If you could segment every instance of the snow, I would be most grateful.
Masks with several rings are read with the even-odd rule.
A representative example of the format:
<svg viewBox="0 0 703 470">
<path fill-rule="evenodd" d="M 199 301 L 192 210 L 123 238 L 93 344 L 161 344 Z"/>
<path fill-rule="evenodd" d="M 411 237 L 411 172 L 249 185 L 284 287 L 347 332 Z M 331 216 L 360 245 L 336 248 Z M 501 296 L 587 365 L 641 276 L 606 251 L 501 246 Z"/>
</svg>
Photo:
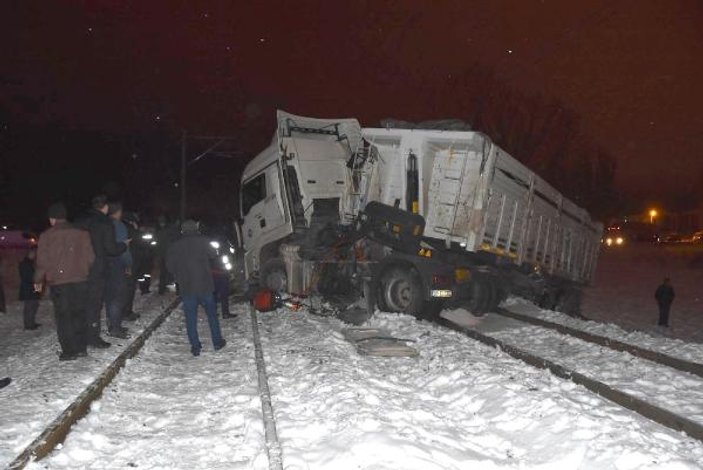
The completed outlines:
<svg viewBox="0 0 703 470">
<path fill-rule="evenodd" d="M 703 343 L 703 249 L 703 245 L 683 244 L 663 245 L 640 243 L 627 245 L 621 248 L 603 250 L 599 259 L 593 286 L 585 290 L 582 311 L 587 318 L 604 323 L 614 323 L 628 330 L 638 330 L 657 336 L 663 335 L 688 341 Z M 672 306 L 669 330 L 656 327 L 658 312 L 653 293 L 664 277 L 669 277 L 677 294 Z M 671 350 L 680 347 L 684 343 L 672 343 Z M 703 362 L 698 354 L 698 362 Z"/>
<path fill-rule="evenodd" d="M 259 327 L 285 470 L 336 469 L 476 469 L 686 470 L 703 468 L 703 444 L 612 403 L 567 380 L 560 379 L 458 333 L 406 316 L 378 312 L 365 326 L 388 329 L 395 337 L 411 339 L 420 356 L 412 358 L 361 357 L 341 333 L 345 325 L 335 318 L 284 310 L 259 315 Z M 113 469 L 268 468 L 250 320 L 246 304 L 233 304 L 237 319 L 221 321 L 228 346 L 214 353 L 204 317 L 199 320 L 204 349 L 200 358 L 190 356 L 180 307 L 155 331 L 138 356 L 128 362 L 86 417 L 77 423 L 63 445 L 42 461 L 29 464 L 30 469 Z M 674 309 L 674 332 L 668 337 L 650 325 L 657 319 L 651 296 L 662 274 L 660 257 L 648 248 L 642 253 L 615 252 L 604 255 L 594 290 L 586 294 L 586 315 L 619 325 L 578 320 L 541 310 L 519 299 L 509 299 L 507 308 L 700 362 L 702 345 L 689 342 L 695 335 L 679 327 L 697 325 L 693 280 L 698 274 L 684 253 L 666 262 L 678 294 Z M 12 375 L 14 382 L 0 392 L 0 466 L 10 461 L 116 356 L 122 346 L 91 353 L 90 360 L 59 364 L 54 353 L 57 347 L 48 303 L 41 306 L 39 321 L 45 324 L 37 333 L 21 331 L 20 303 L 12 303 L 10 315 L 0 317 L 0 332 L 6 339 L 0 346 L 0 375 Z M 477 319 L 458 309 L 442 315 L 462 318 L 475 328 L 600 379 L 617 388 L 699 421 L 703 421 L 703 388 L 700 378 L 533 326 L 491 315 Z M 142 299 L 143 325 L 160 312 L 169 299 L 151 296 Z M 635 262 L 637 270 L 618 266 L 628 260 Z"/>
<path fill-rule="evenodd" d="M 334 318 L 283 310 L 259 316 L 262 341 L 285 469 L 551 469 L 696 468 L 703 459 L 703 445 L 608 402 L 569 381 L 561 380 L 454 332 L 406 316 L 379 313 L 368 323 L 391 331 L 395 336 L 413 339 L 420 353 L 419 358 L 382 358 L 358 355 L 340 333 L 344 325 Z M 222 323 L 230 345 L 216 353 L 207 348 L 200 358 L 189 357 L 181 316 L 176 311 L 152 337 L 141 354 L 127 365 L 88 417 L 77 424 L 62 449 L 28 468 L 124 468 L 133 464 L 141 468 L 267 468 L 249 319 L 244 304 L 234 306 L 239 318 Z"/>
<path fill-rule="evenodd" d="M 22 329 L 22 302 L 8 302 L 8 315 L 0 315 L 0 336 L 4 339 L 0 345 L 0 376 L 10 376 L 13 380 L 12 385 L 0 390 L 2 409 L 0 416 L 0 467 L 10 462 L 97 377 L 119 354 L 129 344 L 128 340 L 104 337 L 112 343 L 112 347 L 104 350 L 89 348 L 89 357 L 76 361 L 58 362 L 59 345 L 56 334 L 51 301 L 42 300 L 36 320 L 43 325 L 36 331 L 26 331 Z M 140 333 L 164 307 L 173 301 L 173 297 L 142 297 L 138 295 L 135 301 L 136 310 L 145 312 L 141 319 L 133 323 L 125 323 L 133 337 Z"/>
</svg>

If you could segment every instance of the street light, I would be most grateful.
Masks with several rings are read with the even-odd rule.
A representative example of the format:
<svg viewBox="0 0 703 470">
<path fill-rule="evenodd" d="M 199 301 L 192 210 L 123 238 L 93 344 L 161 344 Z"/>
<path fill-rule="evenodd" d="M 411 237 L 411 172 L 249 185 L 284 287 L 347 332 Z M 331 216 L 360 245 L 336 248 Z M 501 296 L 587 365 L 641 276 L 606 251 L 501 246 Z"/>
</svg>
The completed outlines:
<svg viewBox="0 0 703 470">
<path fill-rule="evenodd" d="M 650 224 L 654 224 L 654 220 L 655 218 L 658 214 L 657 210 L 653 209 L 652 208 L 649 212 L 650 220 Z"/>
</svg>

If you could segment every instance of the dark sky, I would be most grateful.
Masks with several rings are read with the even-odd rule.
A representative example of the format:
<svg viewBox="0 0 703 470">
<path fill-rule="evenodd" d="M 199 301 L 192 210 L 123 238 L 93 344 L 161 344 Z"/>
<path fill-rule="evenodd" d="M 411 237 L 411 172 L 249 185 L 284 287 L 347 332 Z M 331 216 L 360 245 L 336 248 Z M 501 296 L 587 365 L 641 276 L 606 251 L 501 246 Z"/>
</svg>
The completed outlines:
<svg viewBox="0 0 703 470">
<path fill-rule="evenodd" d="M 579 114 L 586 133 L 617 156 L 619 186 L 625 190 L 654 197 L 703 178 L 703 2 L 699 0 L 629 0 L 355 1 L 235 2 L 167 1 L 95 1 L 6 1 L 0 7 L 0 106 L 8 125 L 58 123 L 67 128 L 122 132 L 166 127 L 197 132 L 245 135 L 253 149 L 267 142 L 273 130 L 273 110 L 278 106 L 295 113 L 317 116 L 355 116 L 368 126 L 387 116 L 410 120 L 462 117 L 454 104 L 462 85 L 454 82 L 470 67 L 487 67 L 516 91 L 560 100 Z"/>
</svg>

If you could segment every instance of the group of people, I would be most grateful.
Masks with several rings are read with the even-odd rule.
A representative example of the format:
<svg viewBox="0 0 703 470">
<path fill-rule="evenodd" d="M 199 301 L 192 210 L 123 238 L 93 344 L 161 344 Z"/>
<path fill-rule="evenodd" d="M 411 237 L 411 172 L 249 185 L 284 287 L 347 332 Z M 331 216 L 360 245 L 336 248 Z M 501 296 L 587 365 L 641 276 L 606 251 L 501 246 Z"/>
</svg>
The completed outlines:
<svg viewBox="0 0 703 470">
<path fill-rule="evenodd" d="M 112 345 L 101 337 L 101 310 L 105 306 L 108 337 L 128 338 L 128 331 L 122 322 L 135 320 L 140 316 L 132 310 L 136 288 L 151 269 L 151 259 L 140 255 L 139 243 L 133 242 L 141 240 L 137 215 L 124 214 L 121 203 L 108 201 L 104 195 L 93 197 L 90 213 L 72 223 L 68 222 L 66 207 L 60 203 L 52 204 L 48 210 L 50 228 L 41 234 L 36 251 L 31 250 L 19 266 L 21 280 L 20 299 L 24 301 L 24 327 L 31 330 L 40 326 L 35 319 L 41 293 L 47 286 L 54 309 L 58 338 L 61 346 L 60 361 L 73 360 L 87 355 L 87 347 L 106 348 Z M 167 273 L 175 277 L 182 299 L 191 351 L 197 357 L 202 349 L 197 330 L 197 309 L 200 304 L 206 311 L 215 351 L 226 345 L 221 333 L 214 294 L 213 261 L 218 255 L 208 239 L 199 233 L 199 223 L 190 220 L 183 223 L 179 234 L 173 234 L 160 256 L 163 268 L 160 279 L 168 279 Z M 230 314 L 223 303 L 224 318 L 236 316 Z M 160 282 L 159 292 L 165 292 L 165 280 Z"/>
</svg>

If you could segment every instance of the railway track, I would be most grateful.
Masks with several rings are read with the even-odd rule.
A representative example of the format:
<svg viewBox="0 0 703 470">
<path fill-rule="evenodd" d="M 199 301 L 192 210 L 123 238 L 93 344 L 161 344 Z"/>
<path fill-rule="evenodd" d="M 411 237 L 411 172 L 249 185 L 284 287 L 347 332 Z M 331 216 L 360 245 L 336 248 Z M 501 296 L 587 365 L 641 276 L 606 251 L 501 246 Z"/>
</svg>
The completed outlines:
<svg viewBox="0 0 703 470">
<path fill-rule="evenodd" d="M 575 367 L 566 366 L 560 359 L 548 358 L 533 352 L 530 347 L 516 346 L 516 342 L 504 337 L 508 334 L 498 335 L 494 332 L 483 332 L 471 327 L 463 326 L 441 316 L 434 321 L 441 326 L 458 332 L 489 346 L 498 348 L 513 357 L 535 367 L 548 370 L 554 375 L 574 382 L 618 405 L 633 411 L 653 421 L 676 431 L 684 432 L 691 437 L 703 442 L 703 420 L 693 420 L 678 413 L 609 384 L 606 380 L 600 380 L 592 374 L 581 372 Z M 593 334 L 555 323 L 502 309 L 498 309 L 495 313 L 512 321 L 519 322 L 528 327 L 533 327 L 553 332 L 560 336 L 605 348 L 620 353 L 627 353 L 636 358 L 668 368 L 680 373 L 690 374 L 699 377 L 703 377 L 703 365 L 681 359 L 602 336 Z M 622 367 L 630 366 L 623 362 Z"/>
<path fill-rule="evenodd" d="M 459 325 L 445 318 L 438 318 L 436 324 L 460 333 L 489 346 L 498 348 L 510 355 L 532 366 L 550 371 L 555 376 L 572 381 L 624 408 L 631 410 L 657 423 L 677 431 L 681 431 L 703 442 L 703 425 L 680 414 L 619 389 L 589 374 L 563 364 L 556 360 L 541 356 L 515 345 L 503 338 L 497 338 L 472 328 Z M 128 358 L 135 356 L 152 333 L 157 330 L 179 303 L 174 302 L 152 322 L 100 376 L 29 446 L 7 468 L 14 469 L 22 468 L 33 459 L 40 459 L 51 453 L 57 445 L 65 439 L 72 425 L 88 413 L 92 402 L 100 397 L 103 390 L 117 374 Z M 247 310 L 249 316 L 256 368 L 256 390 L 260 401 L 262 421 L 269 468 L 275 470 L 282 468 L 283 454 L 278 438 L 277 428 L 260 337 L 256 312 L 248 305 Z M 523 320 L 522 315 L 500 310 L 498 314 L 525 325 L 541 328 L 593 345 L 602 346 L 619 353 L 635 351 L 637 360 L 647 360 L 675 370 L 679 373 L 684 372 L 699 376 L 692 371 L 699 364 L 689 363 L 674 367 L 669 365 L 671 357 L 619 342 L 603 337 L 586 333 L 556 324 L 543 325 L 552 322 Z M 662 355 L 670 359 L 657 361 Z"/>
<path fill-rule="evenodd" d="M 180 303 L 180 299 L 176 299 L 161 312 L 97 377 L 93 382 L 89 384 L 67 408 L 61 413 L 7 466 L 7 470 L 16 470 L 24 468 L 30 461 L 43 459 L 65 440 L 74 424 L 89 413 L 91 404 L 102 396 L 103 391 L 112 381 L 124 366 L 127 360 L 136 356 L 147 340 L 163 323 L 166 318 L 173 312 Z"/>
</svg>

